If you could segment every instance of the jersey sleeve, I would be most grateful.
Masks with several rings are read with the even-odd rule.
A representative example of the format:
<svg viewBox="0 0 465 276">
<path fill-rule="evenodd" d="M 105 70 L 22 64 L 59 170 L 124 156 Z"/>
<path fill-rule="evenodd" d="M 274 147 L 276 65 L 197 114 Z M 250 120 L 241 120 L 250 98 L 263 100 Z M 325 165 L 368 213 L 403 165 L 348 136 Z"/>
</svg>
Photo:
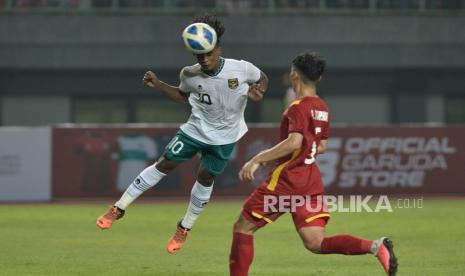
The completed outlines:
<svg viewBox="0 0 465 276">
<path fill-rule="evenodd" d="M 256 66 L 249 62 L 245 61 L 245 69 L 247 78 L 247 82 L 251 83 L 255 83 L 256 82 L 260 79 L 261 75 L 261 71 Z"/>
<path fill-rule="evenodd" d="M 328 118 L 328 121 L 324 128 L 323 128 L 321 137 L 324 141 L 325 140 L 329 139 L 329 135 L 330 123 Z"/>
<path fill-rule="evenodd" d="M 292 105 L 288 110 L 287 115 L 289 124 L 288 125 L 288 133 L 294 132 L 298 132 L 303 134 L 305 129 L 308 124 L 308 119 L 305 115 L 302 109 L 299 105 Z"/>
<path fill-rule="evenodd" d="M 326 106 L 325 110 L 327 113 L 327 121 L 326 121 L 322 130 L 321 139 L 325 140 L 329 139 L 330 129 L 330 115 L 329 110 Z"/>
<path fill-rule="evenodd" d="M 186 72 L 186 68 L 183 68 L 180 73 L 180 82 L 178 87 L 179 91 L 183 94 L 189 94 L 191 92 L 186 82 L 186 78 L 185 74 Z"/>
</svg>

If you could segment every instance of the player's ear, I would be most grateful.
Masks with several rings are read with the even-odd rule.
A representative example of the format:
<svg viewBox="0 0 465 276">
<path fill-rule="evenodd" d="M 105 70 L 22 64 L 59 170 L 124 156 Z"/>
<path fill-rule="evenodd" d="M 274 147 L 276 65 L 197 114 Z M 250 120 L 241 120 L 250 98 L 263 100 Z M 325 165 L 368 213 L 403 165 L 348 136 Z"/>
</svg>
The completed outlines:
<svg viewBox="0 0 465 276">
<path fill-rule="evenodd" d="M 218 56 L 221 56 L 222 52 L 222 50 L 220 46 L 218 45 L 216 46 L 215 46 L 214 50 Z"/>
<path fill-rule="evenodd" d="M 297 71 L 293 68 L 292 69 L 290 75 L 290 79 L 295 82 L 300 80 L 300 76 Z"/>
</svg>

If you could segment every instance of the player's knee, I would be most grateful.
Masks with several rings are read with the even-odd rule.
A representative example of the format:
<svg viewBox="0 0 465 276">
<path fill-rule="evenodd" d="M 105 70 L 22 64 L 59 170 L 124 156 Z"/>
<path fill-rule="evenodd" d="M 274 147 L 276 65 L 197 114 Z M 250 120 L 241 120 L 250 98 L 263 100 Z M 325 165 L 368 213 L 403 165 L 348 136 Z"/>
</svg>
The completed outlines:
<svg viewBox="0 0 465 276">
<path fill-rule="evenodd" d="M 247 234 L 252 235 L 257 229 L 257 227 L 253 224 L 244 219 L 241 215 L 238 220 L 234 223 L 233 228 L 233 232 L 235 232 Z"/>
<path fill-rule="evenodd" d="M 233 232 L 242 232 L 243 230 L 243 228 L 239 220 L 238 220 L 234 223 L 233 228 Z"/>
<path fill-rule="evenodd" d="M 178 163 L 175 161 L 167 159 L 163 156 L 161 156 L 157 161 L 156 168 L 161 172 L 165 174 L 168 174 L 177 167 Z"/>
<path fill-rule="evenodd" d="M 207 187 L 213 185 L 215 177 L 215 176 L 210 173 L 204 169 L 202 168 L 201 168 L 198 173 L 197 177 L 197 181 L 202 185 Z"/>
<path fill-rule="evenodd" d="M 321 253 L 321 245 L 322 239 L 316 238 L 312 238 L 314 239 L 305 240 L 304 243 L 305 248 L 313 253 L 317 254 Z"/>
</svg>

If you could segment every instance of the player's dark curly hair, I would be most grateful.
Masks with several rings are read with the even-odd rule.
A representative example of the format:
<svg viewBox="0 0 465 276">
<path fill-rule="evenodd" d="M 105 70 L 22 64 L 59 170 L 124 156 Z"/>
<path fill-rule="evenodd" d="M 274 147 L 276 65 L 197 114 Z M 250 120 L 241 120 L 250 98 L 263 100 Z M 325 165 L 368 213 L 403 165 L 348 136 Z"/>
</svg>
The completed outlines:
<svg viewBox="0 0 465 276">
<path fill-rule="evenodd" d="M 220 42 L 220 37 L 224 34 L 225 30 L 225 28 L 223 24 L 218 18 L 215 12 L 211 11 L 203 15 L 196 16 L 192 23 L 204 23 L 210 25 L 215 31 L 217 35 L 217 46 Z"/>
<path fill-rule="evenodd" d="M 319 53 L 307 51 L 296 56 L 292 62 L 293 66 L 298 69 L 305 78 L 309 80 L 314 82 L 318 81 L 323 74 L 326 66 L 326 61 Z"/>
</svg>

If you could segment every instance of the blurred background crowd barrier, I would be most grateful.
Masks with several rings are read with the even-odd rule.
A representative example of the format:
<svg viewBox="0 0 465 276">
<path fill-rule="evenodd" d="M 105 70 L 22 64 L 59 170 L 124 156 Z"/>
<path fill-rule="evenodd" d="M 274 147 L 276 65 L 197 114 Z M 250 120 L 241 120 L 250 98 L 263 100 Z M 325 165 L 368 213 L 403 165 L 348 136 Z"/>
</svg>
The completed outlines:
<svg viewBox="0 0 465 276">
<path fill-rule="evenodd" d="M 269 76 L 270 84 L 265 100 L 259 103 L 250 102 L 246 110 L 247 122 L 278 122 L 282 112 L 293 97 L 293 92 L 287 77 L 293 57 L 305 49 L 317 50 L 327 58 L 327 69 L 318 91 L 331 108 L 332 122 L 352 124 L 435 123 L 465 123 L 465 42 L 463 1 L 448 0 L 358 1 L 163 1 L 11 1 L 0 0 L 0 126 L 37 126 L 61 123 L 180 123 L 186 120 L 190 110 L 171 101 L 159 93 L 142 86 L 141 79 L 146 70 L 152 70 L 164 81 L 174 85 L 179 84 L 179 72 L 185 66 L 195 63 L 195 59 L 184 49 L 180 34 L 194 16 L 212 8 L 217 10 L 227 29 L 222 39 L 223 56 L 230 58 L 243 59 L 252 62 Z M 68 13 L 71 3 L 89 12 Z M 248 13 L 240 13 L 239 3 L 247 7 Z M 133 10 L 129 4 L 140 8 L 141 13 Z M 324 11 L 313 15 L 306 11 Z M 299 6 L 293 13 L 289 7 Z M 225 7 L 233 5 L 229 13 Z"/>
<path fill-rule="evenodd" d="M 463 0 L 0 0 L 0 8 L 8 12 L 30 13 L 35 12 L 97 12 L 101 11 L 122 12 L 171 12 L 183 13 L 201 9 L 214 9 L 219 12 L 230 13 L 309 13 L 313 12 L 322 13 L 342 12 L 353 13 L 366 12 L 370 13 L 389 12 L 412 12 L 419 13 L 443 11 L 461 11 L 465 8 Z"/>
</svg>

